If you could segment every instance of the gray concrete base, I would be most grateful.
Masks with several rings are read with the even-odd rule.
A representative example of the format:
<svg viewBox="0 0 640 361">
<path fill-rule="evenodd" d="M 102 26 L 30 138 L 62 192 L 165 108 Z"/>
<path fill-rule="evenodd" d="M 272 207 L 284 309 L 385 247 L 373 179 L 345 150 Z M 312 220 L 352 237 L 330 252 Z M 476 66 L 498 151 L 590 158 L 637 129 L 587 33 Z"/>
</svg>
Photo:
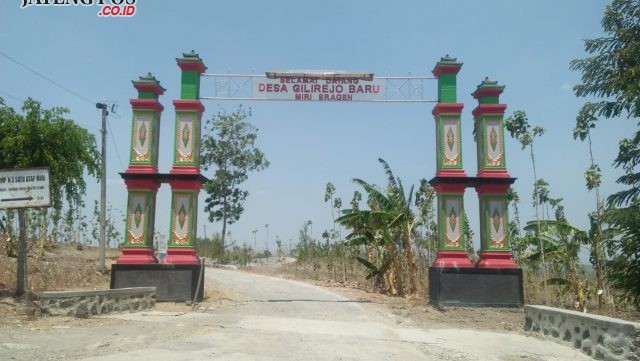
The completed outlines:
<svg viewBox="0 0 640 361">
<path fill-rule="evenodd" d="M 161 301 L 189 301 L 194 299 L 198 282 L 198 277 L 201 275 L 204 280 L 204 268 L 201 272 L 201 265 L 148 264 L 140 265 L 113 264 L 111 270 L 111 289 L 134 287 L 156 287 L 156 300 Z M 204 293 L 204 287 L 201 287 L 196 301 L 202 301 Z"/>
<path fill-rule="evenodd" d="M 464 268 L 442 267 L 429 267 L 429 302 L 437 307 L 455 306 L 462 307 L 522 307 L 524 303 L 522 273 L 522 269 L 490 268 Z"/>
</svg>

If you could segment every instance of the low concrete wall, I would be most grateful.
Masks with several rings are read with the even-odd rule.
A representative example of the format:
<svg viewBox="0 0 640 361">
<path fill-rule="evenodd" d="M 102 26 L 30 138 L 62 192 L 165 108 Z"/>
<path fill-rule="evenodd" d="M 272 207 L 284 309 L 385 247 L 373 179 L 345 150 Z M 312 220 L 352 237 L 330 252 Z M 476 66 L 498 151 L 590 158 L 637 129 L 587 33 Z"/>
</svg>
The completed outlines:
<svg viewBox="0 0 640 361">
<path fill-rule="evenodd" d="M 41 295 L 41 312 L 46 315 L 57 316 L 70 316 L 83 318 L 95 315 L 127 311 L 131 312 L 148 309 L 155 306 L 156 287 L 135 287 L 129 288 L 102 290 L 63 291 L 59 292 L 43 292 Z"/>
<path fill-rule="evenodd" d="M 599 360 L 625 360 L 640 361 L 640 323 L 631 322 L 608 317 L 543 306 L 525 305 L 525 330 L 541 334 L 546 338 L 554 341 L 580 350 L 594 359 Z"/>
</svg>

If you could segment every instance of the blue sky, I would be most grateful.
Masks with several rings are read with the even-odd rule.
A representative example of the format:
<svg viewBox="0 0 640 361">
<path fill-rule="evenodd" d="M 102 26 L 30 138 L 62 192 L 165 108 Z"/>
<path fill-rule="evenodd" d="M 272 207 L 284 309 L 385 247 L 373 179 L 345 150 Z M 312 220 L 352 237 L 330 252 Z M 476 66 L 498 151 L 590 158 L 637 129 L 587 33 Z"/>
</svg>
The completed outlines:
<svg viewBox="0 0 640 361">
<path fill-rule="evenodd" d="M 463 113 L 463 161 L 468 175 L 476 174 L 471 112 L 477 103 L 469 94 L 487 76 L 507 86 L 500 100 L 508 105 L 507 116 L 519 108 L 526 111 L 532 124 L 545 127 L 548 133 L 535 142 L 539 177 L 550 183 L 552 197 L 563 197 L 569 222 L 587 228 L 587 213 L 595 208 L 595 196 L 584 188 L 583 174 L 589 163 L 587 144 L 572 140 L 572 130 L 582 99 L 575 98 L 571 89 L 579 80 L 579 74 L 568 69 L 570 60 L 585 56 L 582 39 L 603 35 L 600 24 L 606 1 L 593 1 L 332 1 L 314 2 L 292 1 L 137 1 L 137 14 L 131 18 L 98 18 L 98 7 L 32 7 L 20 9 L 20 0 L 2 1 L 0 8 L 0 51 L 93 101 L 117 101 L 119 118 L 109 117 L 111 129 L 108 142 L 108 203 L 125 212 L 126 190 L 118 174 L 127 168 L 131 117 L 129 99 L 136 96 L 130 81 L 151 71 L 168 91 L 160 98 L 165 107 L 161 128 L 160 171 L 167 173 L 171 165 L 174 111 L 170 101 L 179 97 L 179 71 L 174 58 L 192 49 L 199 53 L 211 72 L 243 73 L 293 69 L 323 69 L 372 72 L 376 74 L 430 76 L 435 63 L 447 53 L 465 63 L 458 77 L 458 98 L 465 106 Z M 268 170 L 251 176 L 245 187 L 250 193 L 242 219 L 229 228 L 233 240 L 253 245 L 252 230 L 257 229 L 258 249 L 263 248 L 266 239 L 265 224 L 269 224 L 270 249 L 277 234 L 285 245 L 298 240 L 298 229 L 308 220 L 313 220 L 313 235 L 319 239 L 322 230 L 331 228 L 331 209 L 323 200 L 325 182 L 332 182 L 346 206 L 357 188 L 349 181 L 355 177 L 383 185 L 386 178 L 376 158 L 384 158 L 407 187 L 423 178 L 431 179 L 435 172 L 435 142 L 432 104 L 376 104 L 243 102 L 253 110 L 252 123 L 259 128 L 258 144 L 272 164 Z M 19 108 L 18 100 L 32 96 L 47 107 L 62 106 L 70 108 L 72 118 L 99 137 L 100 115 L 93 104 L 66 92 L 0 55 L 0 94 L 9 105 Z M 611 167 L 619 140 L 636 129 L 633 119 L 602 120 L 593 133 L 595 159 L 603 170 L 603 195 L 621 189 L 614 181 L 622 171 Z M 513 139 L 507 139 L 507 167 L 511 175 L 518 178 L 514 188 L 520 193 L 522 220 L 532 219 L 531 195 L 533 179 L 529 157 Z M 167 185 L 158 192 L 157 232 L 168 234 L 170 193 Z M 468 189 L 464 203 L 478 238 L 478 203 L 474 189 Z M 239 102 L 204 101 L 207 119 L 221 109 L 233 112 Z M 205 221 L 202 193 L 198 234 L 218 232 L 222 225 Z M 88 181 L 87 205 L 100 194 L 98 182 Z M 200 94 L 211 95 L 213 84 L 204 78 Z"/>
</svg>

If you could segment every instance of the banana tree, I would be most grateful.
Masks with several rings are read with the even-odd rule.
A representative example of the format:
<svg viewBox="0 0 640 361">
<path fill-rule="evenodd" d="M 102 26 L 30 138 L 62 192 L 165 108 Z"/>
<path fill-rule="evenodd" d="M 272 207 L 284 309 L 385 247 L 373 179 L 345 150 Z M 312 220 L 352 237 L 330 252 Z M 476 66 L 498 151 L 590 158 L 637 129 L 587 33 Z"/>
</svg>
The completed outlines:
<svg viewBox="0 0 640 361">
<path fill-rule="evenodd" d="M 357 240 L 371 242 L 386 250 L 387 256 L 379 266 L 374 269 L 371 262 L 367 263 L 358 260 L 373 273 L 380 274 L 380 269 L 393 270 L 395 279 L 401 278 L 399 263 L 395 262 L 399 255 L 398 249 L 403 247 L 408 275 L 408 281 L 407 294 L 414 294 L 417 289 L 417 272 L 415 264 L 413 248 L 413 241 L 417 220 L 411 209 L 413 194 L 413 186 L 406 197 L 401 180 L 394 175 L 386 161 L 379 159 L 388 177 L 388 184 L 384 193 L 379 188 L 360 179 L 353 179 L 353 182 L 361 186 L 368 195 L 369 210 L 359 209 L 348 209 L 343 211 L 343 215 L 335 221 L 353 230 L 347 239 L 351 241 Z M 403 295 L 403 288 L 401 283 L 396 283 L 395 287 L 398 295 Z"/>
<path fill-rule="evenodd" d="M 586 300 L 588 285 L 587 278 L 582 270 L 579 266 L 579 253 L 583 246 L 589 244 L 589 234 L 566 222 L 554 220 L 541 220 L 528 222 L 524 229 L 530 234 L 537 234 L 544 246 L 546 261 L 550 263 L 553 275 L 544 281 L 548 284 L 562 286 L 574 293 L 575 299 L 575 307 L 585 311 L 586 307 Z M 539 252 L 531 253 L 527 258 L 528 260 L 534 262 L 542 257 Z"/>
<path fill-rule="evenodd" d="M 368 272 L 366 279 L 374 278 L 374 286 L 377 290 L 394 295 L 403 295 L 401 269 L 398 260 L 397 246 L 393 241 L 388 231 L 382 231 L 372 228 L 368 230 L 362 227 L 358 230 L 348 235 L 344 245 L 352 247 L 366 246 L 370 253 L 367 254 L 367 259 L 357 256 L 356 260 L 366 268 Z"/>
</svg>

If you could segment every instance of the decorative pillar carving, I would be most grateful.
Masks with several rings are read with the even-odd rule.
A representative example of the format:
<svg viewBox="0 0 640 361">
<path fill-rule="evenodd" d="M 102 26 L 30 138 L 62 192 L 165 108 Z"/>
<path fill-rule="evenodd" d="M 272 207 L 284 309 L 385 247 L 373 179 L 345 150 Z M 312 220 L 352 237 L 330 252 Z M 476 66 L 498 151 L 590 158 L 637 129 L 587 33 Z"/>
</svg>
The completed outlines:
<svg viewBox="0 0 640 361">
<path fill-rule="evenodd" d="M 438 229 L 439 238 L 437 255 L 433 267 L 472 267 L 466 251 L 466 239 L 463 231 L 464 197 L 464 192 L 467 185 L 467 177 L 463 167 L 461 137 L 461 113 L 464 105 L 457 102 L 457 74 L 463 64 L 447 55 L 438 62 L 432 72 L 434 76 L 438 78 L 438 102 L 432 111 L 436 124 L 436 147 L 437 165 L 436 176 L 431 182 L 437 193 Z"/>
<path fill-rule="evenodd" d="M 128 191 L 128 195 L 124 241 L 122 245 L 122 254 L 115 262 L 119 264 L 142 264 L 157 263 L 153 249 L 153 242 L 156 201 L 156 196 L 160 183 L 157 178 L 157 173 L 159 141 L 160 115 L 164 108 L 158 101 L 159 96 L 164 93 L 165 89 L 161 87 L 159 82 L 151 73 L 132 82 L 138 93 L 138 98 L 129 100 L 133 108 L 132 131 L 129 165 L 125 173 L 121 174 L 125 181 Z"/>
<path fill-rule="evenodd" d="M 206 67 L 198 55 L 192 51 L 175 60 L 182 71 L 181 80 L 181 98 L 173 101 L 176 113 L 175 128 L 173 165 L 170 172 L 170 184 L 172 193 L 170 230 L 167 255 L 163 262 L 177 264 L 200 264 L 194 246 L 197 228 L 198 200 L 198 195 L 203 183 L 203 179 L 200 173 L 200 146 L 201 116 L 205 109 L 199 98 L 200 75 L 205 71 Z"/>
<path fill-rule="evenodd" d="M 472 95 L 480 103 L 473 111 L 477 150 L 478 174 L 478 184 L 476 188 L 479 197 L 480 215 L 480 230 L 481 244 L 480 259 L 477 263 L 477 267 L 488 268 L 517 268 L 517 264 L 513 260 L 509 244 L 507 196 L 510 185 L 515 179 L 511 178 L 507 171 L 505 154 L 504 133 L 504 113 L 506 109 L 506 104 L 500 104 L 499 97 L 505 88 L 497 83 L 486 78 L 477 88 Z"/>
</svg>

